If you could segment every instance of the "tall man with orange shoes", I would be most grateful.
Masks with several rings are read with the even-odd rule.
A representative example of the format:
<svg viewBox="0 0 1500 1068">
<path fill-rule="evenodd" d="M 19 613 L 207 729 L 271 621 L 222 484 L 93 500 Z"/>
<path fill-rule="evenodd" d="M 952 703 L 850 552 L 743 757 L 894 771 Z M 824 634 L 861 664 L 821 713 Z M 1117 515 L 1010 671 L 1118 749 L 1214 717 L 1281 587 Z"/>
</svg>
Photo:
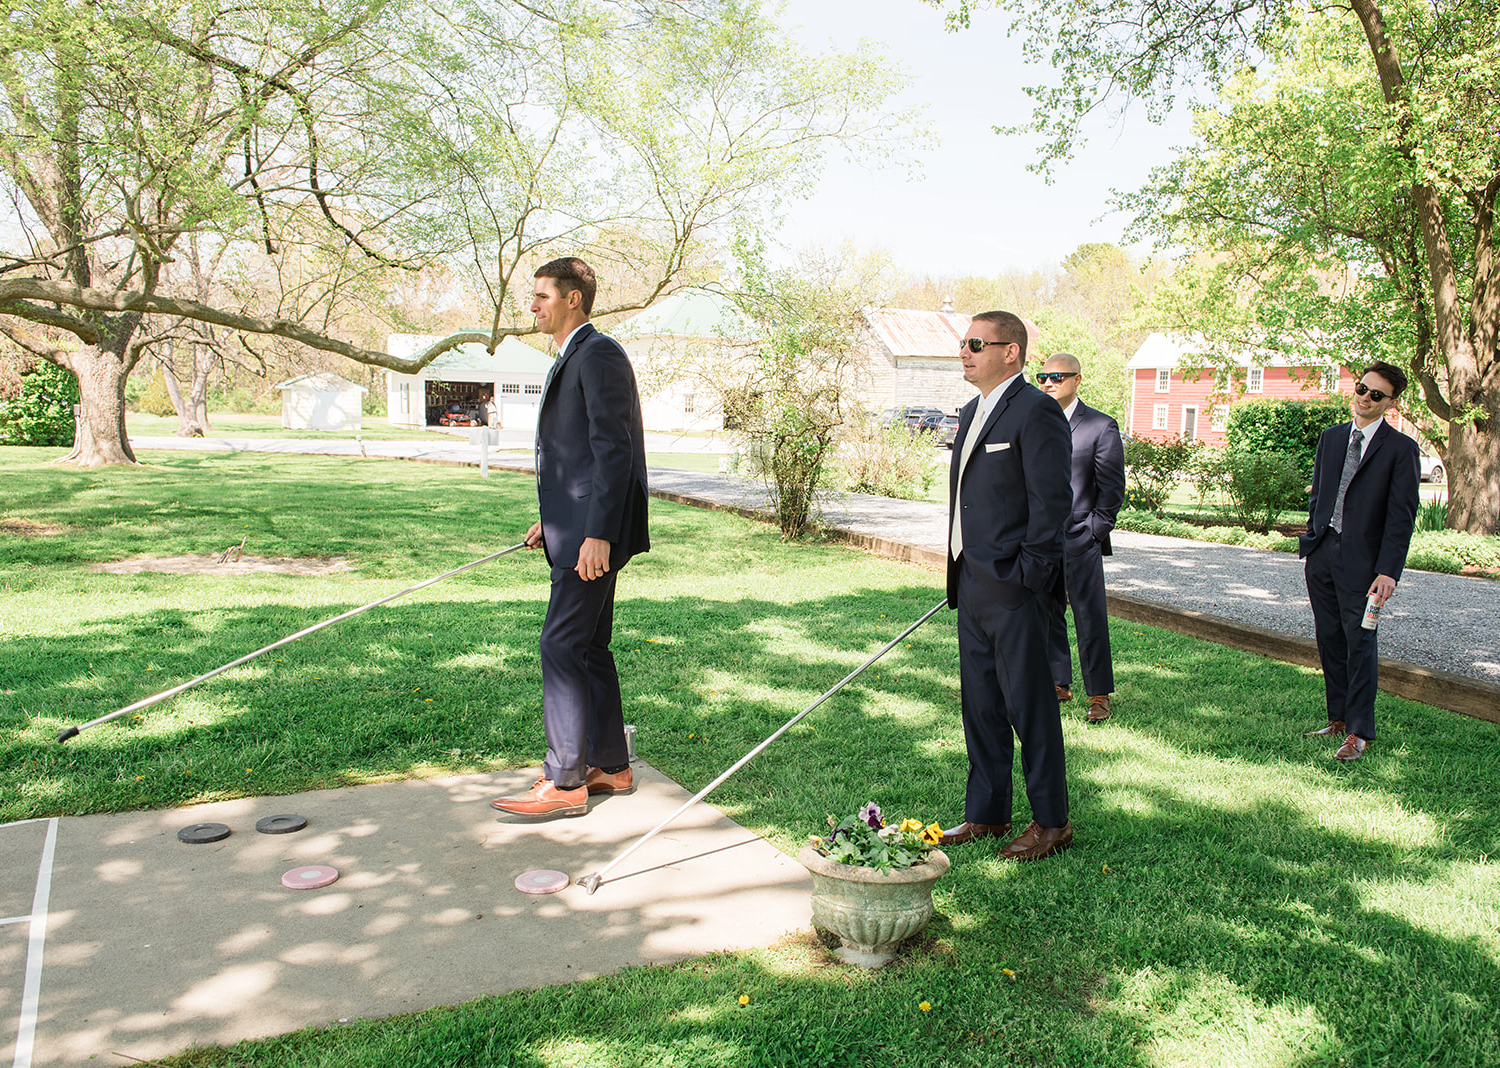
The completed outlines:
<svg viewBox="0 0 1500 1068">
<path fill-rule="evenodd" d="M 536 462 L 540 518 L 526 534 L 526 545 L 543 548 L 551 565 L 551 595 L 540 639 L 544 724 L 548 750 L 540 777 L 526 795 L 493 800 L 495 809 L 521 816 L 552 817 L 584 815 L 589 794 L 634 792 L 618 677 L 610 648 L 616 579 L 631 556 L 649 550 L 647 480 L 641 408 L 634 373 L 623 348 L 588 321 L 598 286 L 593 269 L 581 258 L 567 257 L 544 264 L 535 274 L 532 307 L 538 329 L 552 336 L 559 350 L 543 389 L 537 417 Z"/>
</svg>

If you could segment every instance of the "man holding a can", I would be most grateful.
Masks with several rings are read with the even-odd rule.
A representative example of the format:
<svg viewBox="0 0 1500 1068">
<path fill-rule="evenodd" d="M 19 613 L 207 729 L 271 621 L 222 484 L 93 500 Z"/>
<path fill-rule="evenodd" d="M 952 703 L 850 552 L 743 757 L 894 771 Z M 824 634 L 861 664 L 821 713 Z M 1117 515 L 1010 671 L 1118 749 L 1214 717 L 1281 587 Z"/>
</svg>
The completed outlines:
<svg viewBox="0 0 1500 1068">
<path fill-rule="evenodd" d="M 1394 429 L 1384 418 L 1408 384 L 1405 373 L 1388 363 L 1371 363 L 1360 379 L 1351 402 L 1352 421 L 1325 430 L 1317 445 L 1307 530 L 1299 540 L 1299 554 L 1305 561 L 1305 579 L 1314 616 L 1317 645 L 1324 676 L 1328 723 L 1304 734 L 1309 737 L 1344 737 L 1334 759 L 1356 762 L 1375 737 L 1374 712 L 1378 657 L 1375 628 L 1365 625 L 1367 608 L 1380 609 L 1393 594 L 1403 569 L 1415 524 L 1420 476 L 1419 449 L 1414 439 Z"/>
</svg>

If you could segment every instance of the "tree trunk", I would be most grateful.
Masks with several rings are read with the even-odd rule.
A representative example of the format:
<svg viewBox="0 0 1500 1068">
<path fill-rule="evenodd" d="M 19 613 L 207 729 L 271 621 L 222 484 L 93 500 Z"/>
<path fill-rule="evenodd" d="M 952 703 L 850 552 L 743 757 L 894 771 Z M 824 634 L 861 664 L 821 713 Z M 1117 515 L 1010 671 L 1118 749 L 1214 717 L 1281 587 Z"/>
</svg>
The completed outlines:
<svg viewBox="0 0 1500 1068">
<path fill-rule="evenodd" d="M 126 435 L 125 418 L 125 383 L 130 369 L 119 355 L 96 346 L 85 346 L 82 351 L 71 357 L 66 365 L 77 377 L 80 390 L 79 415 L 73 450 L 60 461 L 88 467 L 137 462 Z"/>
<path fill-rule="evenodd" d="M 206 396 L 210 374 L 213 363 L 213 351 L 206 346 L 193 344 L 194 368 L 193 380 L 189 396 L 189 405 L 196 427 L 196 436 L 202 436 L 212 432 L 208 417 Z"/>
<path fill-rule="evenodd" d="M 1448 526 L 1452 529 L 1483 535 L 1500 535 L 1500 443 L 1495 432 L 1500 423 L 1500 399 L 1491 397 L 1487 414 L 1472 423 L 1449 423 L 1449 444 L 1444 456 L 1448 481 Z"/>
</svg>

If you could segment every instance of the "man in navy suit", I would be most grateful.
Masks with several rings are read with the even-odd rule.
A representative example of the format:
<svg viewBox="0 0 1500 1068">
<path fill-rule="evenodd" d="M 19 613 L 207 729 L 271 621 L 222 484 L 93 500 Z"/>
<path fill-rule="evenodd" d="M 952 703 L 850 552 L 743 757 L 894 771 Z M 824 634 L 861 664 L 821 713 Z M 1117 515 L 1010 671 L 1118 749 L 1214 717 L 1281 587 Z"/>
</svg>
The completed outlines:
<svg viewBox="0 0 1500 1068">
<path fill-rule="evenodd" d="M 548 748 L 542 775 L 527 794 L 493 801 L 499 810 L 526 816 L 566 816 L 586 813 L 589 793 L 633 793 L 618 676 L 610 648 L 615 587 L 618 574 L 634 554 L 649 550 L 647 481 L 641 409 L 633 369 L 622 347 L 589 323 L 597 285 L 593 270 L 581 259 L 570 257 L 549 262 L 536 271 L 531 309 L 539 331 L 551 334 L 559 350 L 538 404 L 536 462 L 540 518 L 526 534 L 526 545 L 543 547 L 551 568 L 551 596 L 540 639 L 544 725 Z"/>
<path fill-rule="evenodd" d="M 961 410 L 950 480 L 950 550 L 948 566 L 948 603 L 958 611 L 962 715 L 969 761 L 964 822 L 941 836 L 944 845 L 1009 836 L 1012 829 L 1012 762 L 1017 739 L 1032 819 L 1027 829 L 1000 850 L 1001 858 L 1041 859 L 1072 843 L 1059 706 L 1048 668 L 1048 634 L 1055 600 L 1062 598 L 1063 531 L 1072 503 L 1069 479 L 1072 441 L 1060 407 L 1023 377 L 1028 338 L 1025 322 L 1010 312 L 994 311 L 974 316 L 960 348 L 965 378 L 981 392 Z"/>
<path fill-rule="evenodd" d="M 1404 567 L 1419 503 L 1420 460 L 1416 441 L 1394 429 L 1384 418 L 1407 386 L 1407 375 L 1389 363 L 1375 362 L 1364 372 L 1351 401 L 1352 422 L 1324 430 L 1317 445 L 1307 531 L 1299 538 L 1299 556 L 1305 559 L 1305 579 L 1314 616 L 1316 640 L 1324 676 L 1328 723 L 1304 736 L 1344 736 L 1335 760 L 1358 761 L 1376 735 L 1374 720 L 1378 659 L 1376 632 L 1360 626 L 1369 596 L 1382 607 L 1393 594 Z"/>
<path fill-rule="evenodd" d="M 1102 557 L 1112 554 L 1110 535 L 1123 502 L 1126 484 L 1122 441 L 1116 419 L 1083 403 L 1077 396 L 1083 379 L 1080 361 L 1072 354 L 1058 353 L 1049 358 L 1035 377 L 1039 387 L 1057 401 L 1069 423 L 1073 445 L 1071 475 L 1072 510 L 1065 529 L 1064 577 L 1078 642 L 1080 667 L 1088 702 L 1086 721 L 1096 723 L 1109 719 L 1114 686 Z M 1052 677 L 1059 701 L 1072 701 L 1072 664 L 1062 604 L 1051 625 L 1050 644 Z"/>
</svg>

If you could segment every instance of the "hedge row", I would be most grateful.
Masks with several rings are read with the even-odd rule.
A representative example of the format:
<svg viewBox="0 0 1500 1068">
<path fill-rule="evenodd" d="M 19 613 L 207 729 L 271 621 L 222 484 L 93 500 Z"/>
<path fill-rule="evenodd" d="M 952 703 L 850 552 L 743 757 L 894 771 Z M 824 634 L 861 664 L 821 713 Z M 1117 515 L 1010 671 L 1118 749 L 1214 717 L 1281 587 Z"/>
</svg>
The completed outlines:
<svg viewBox="0 0 1500 1068">
<path fill-rule="evenodd" d="M 1461 574 L 1467 566 L 1500 572 L 1500 536 L 1485 537 L 1452 530 L 1418 532 L 1414 536 L 1407 556 L 1407 567 L 1418 570 L 1455 574 Z M 1256 534 L 1237 526 L 1201 526 L 1180 520 L 1139 511 L 1125 510 L 1118 515 L 1117 529 L 1133 532 L 1269 550 L 1296 552 L 1297 539 L 1274 534 Z"/>
</svg>

